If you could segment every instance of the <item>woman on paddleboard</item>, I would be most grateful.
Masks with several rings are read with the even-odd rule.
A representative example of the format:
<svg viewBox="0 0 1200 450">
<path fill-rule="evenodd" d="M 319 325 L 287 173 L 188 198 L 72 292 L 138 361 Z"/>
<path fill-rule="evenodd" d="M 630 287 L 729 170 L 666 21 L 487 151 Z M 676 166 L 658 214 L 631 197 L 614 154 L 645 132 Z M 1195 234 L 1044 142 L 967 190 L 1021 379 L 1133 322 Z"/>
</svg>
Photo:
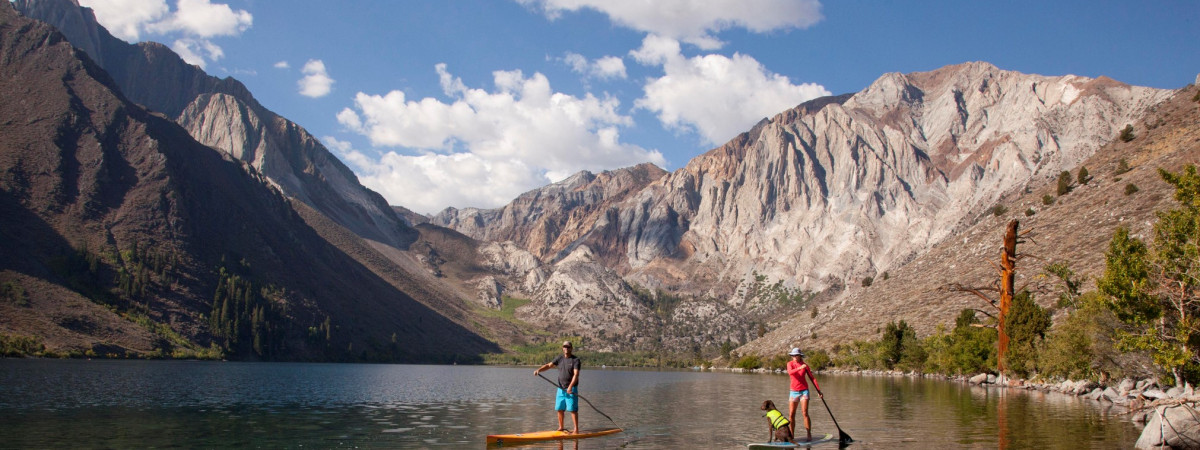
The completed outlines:
<svg viewBox="0 0 1200 450">
<path fill-rule="evenodd" d="M 578 410 L 578 396 L 577 388 L 581 363 L 580 359 L 572 354 L 573 347 L 571 341 L 565 341 L 562 345 L 563 354 L 558 356 L 552 361 L 535 370 L 534 375 L 537 376 L 541 372 L 556 366 L 559 370 L 558 387 L 555 404 L 558 422 L 558 431 L 566 431 L 564 425 L 564 412 L 570 411 L 574 429 L 572 433 L 579 433 Z"/>
<path fill-rule="evenodd" d="M 810 368 L 803 360 L 804 355 L 799 348 L 792 348 L 788 354 L 793 359 L 787 363 L 787 372 L 790 378 L 789 413 L 789 423 L 794 437 L 795 435 L 795 419 L 797 404 L 799 404 L 803 417 L 807 440 L 812 441 L 810 417 L 808 411 L 809 391 L 805 377 L 811 380 L 814 388 L 823 400 L 822 394 Z"/>
</svg>

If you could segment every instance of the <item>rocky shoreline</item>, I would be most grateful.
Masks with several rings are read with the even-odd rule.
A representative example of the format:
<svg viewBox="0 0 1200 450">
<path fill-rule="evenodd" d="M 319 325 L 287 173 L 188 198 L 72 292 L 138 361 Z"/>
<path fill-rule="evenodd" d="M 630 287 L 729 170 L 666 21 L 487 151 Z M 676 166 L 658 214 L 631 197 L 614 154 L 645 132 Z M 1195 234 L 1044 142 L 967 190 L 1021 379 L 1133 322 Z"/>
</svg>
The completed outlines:
<svg viewBox="0 0 1200 450">
<path fill-rule="evenodd" d="M 964 383 L 977 386 L 1029 390 L 1078 397 L 1123 409 L 1131 422 L 1143 426 L 1143 430 L 1136 444 L 1137 449 L 1188 448 L 1200 448 L 1200 412 L 1196 409 L 1200 402 L 1200 396 L 1190 384 L 1183 387 L 1171 387 L 1164 390 L 1155 379 L 1145 379 L 1138 381 L 1126 378 L 1112 384 L 1103 384 L 1089 380 L 1051 382 L 1047 383 L 1018 379 L 1013 379 L 986 373 L 969 376 L 954 376 L 898 371 L 826 369 L 817 372 L 824 374 L 895 377 L 924 378 Z M 760 373 L 784 373 L 780 370 L 757 369 L 750 370 L 730 368 L 731 372 Z"/>
</svg>

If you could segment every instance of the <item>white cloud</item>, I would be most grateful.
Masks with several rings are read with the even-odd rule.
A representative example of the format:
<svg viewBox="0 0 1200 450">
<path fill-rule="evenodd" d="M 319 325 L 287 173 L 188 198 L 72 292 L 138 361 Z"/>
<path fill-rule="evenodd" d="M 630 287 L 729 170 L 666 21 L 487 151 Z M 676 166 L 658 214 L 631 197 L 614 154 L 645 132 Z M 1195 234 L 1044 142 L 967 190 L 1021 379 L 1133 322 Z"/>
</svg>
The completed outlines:
<svg viewBox="0 0 1200 450">
<path fill-rule="evenodd" d="M 102 25 L 114 36 L 127 41 L 134 42 L 140 39 L 140 35 L 146 24 L 156 22 L 168 14 L 169 8 L 165 0 L 79 0 L 80 5 L 93 9 L 98 22 Z"/>
<path fill-rule="evenodd" d="M 760 120 L 809 100 L 831 94 L 822 86 L 814 83 L 794 84 L 785 76 L 770 72 L 752 57 L 736 53 L 731 58 L 716 53 L 687 58 L 680 53 L 678 44 L 669 39 L 656 36 L 647 36 L 642 48 L 630 52 L 634 58 L 643 64 L 663 66 L 663 77 L 648 79 L 644 87 L 644 96 L 636 101 L 636 106 L 657 113 L 659 119 L 666 127 L 684 130 L 694 130 L 711 144 L 719 144 L 748 129 Z"/>
<path fill-rule="evenodd" d="M 593 63 L 592 68 L 594 75 L 602 79 L 617 78 L 625 79 L 627 77 L 624 62 L 622 58 L 613 56 L 606 56 L 597 60 Z"/>
<path fill-rule="evenodd" d="M 422 212 L 434 212 L 446 206 L 496 207 L 508 202 L 521 193 L 564 178 L 580 170 L 604 170 L 648 162 L 665 165 L 662 153 L 620 142 L 619 127 L 632 125 L 632 119 L 617 112 L 619 101 L 612 97 L 598 98 L 590 94 L 582 98 L 552 91 L 548 79 L 538 72 L 528 78 L 520 71 L 493 72 L 494 92 L 468 87 L 439 64 L 436 69 L 449 103 L 432 98 L 409 100 L 401 90 L 381 95 L 356 94 L 354 108 L 346 108 L 336 116 L 342 125 L 369 138 L 373 146 L 406 148 L 420 154 L 413 156 L 390 151 L 377 160 L 358 154 L 346 158 L 358 167 L 364 184 L 380 192 L 391 202 Z"/>
<path fill-rule="evenodd" d="M 592 9 L 608 15 L 613 22 L 622 26 L 683 41 L 707 50 L 719 48 L 724 44 L 712 34 L 725 29 L 739 27 L 758 33 L 781 29 L 805 28 L 823 19 L 819 0 L 554 0 L 516 0 L 527 7 L 539 7 L 548 18 L 555 19 L 565 12 L 574 12 L 583 9 Z"/>
<path fill-rule="evenodd" d="M 218 36 L 234 36 L 238 35 L 250 27 L 253 21 L 252 15 L 244 10 L 235 11 L 226 4 L 213 4 L 208 0 L 178 0 L 177 9 L 174 13 L 163 20 L 149 24 L 147 28 L 164 34 L 171 32 L 182 32 L 187 35 L 206 39 Z"/>
<path fill-rule="evenodd" d="M 299 93 L 302 95 L 314 98 L 322 97 L 330 93 L 332 85 L 335 81 L 328 75 L 323 61 L 319 60 L 308 60 L 301 70 L 306 76 L 298 81 Z"/>
<path fill-rule="evenodd" d="M 81 0 L 80 5 L 93 8 L 98 22 L 118 38 L 131 42 L 140 41 L 143 32 L 155 34 L 174 40 L 172 47 L 186 62 L 205 68 L 205 61 L 213 61 L 223 57 L 223 50 L 210 39 L 225 36 L 238 36 L 253 25 L 253 16 L 245 10 L 234 10 L 226 4 L 215 4 L 207 0 L 177 0 L 175 10 L 171 11 L 166 0 Z"/>
<path fill-rule="evenodd" d="M 395 151 L 388 151 L 377 158 L 373 158 L 332 137 L 324 137 L 323 142 L 338 153 L 341 159 L 354 167 L 360 182 L 365 186 L 383 195 L 390 204 L 401 205 L 420 213 L 435 213 L 449 206 L 499 206 L 509 202 L 525 189 L 513 191 L 510 187 L 521 186 L 537 187 L 546 184 L 546 177 L 535 168 L 514 160 L 492 161 L 471 153 L 403 155 Z"/>
<path fill-rule="evenodd" d="M 622 58 L 614 56 L 606 56 L 591 62 L 585 57 L 579 54 L 571 52 L 567 52 L 561 60 L 571 68 L 573 72 L 577 73 L 589 78 L 608 79 L 623 79 L 627 78 L 626 68 Z"/>
<path fill-rule="evenodd" d="M 286 61 L 279 61 L 273 65 L 273 67 L 281 69 L 285 69 L 290 68 L 290 64 Z"/>
<path fill-rule="evenodd" d="M 201 39 L 180 39 L 173 43 L 172 48 L 185 62 L 205 68 L 207 60 L 216 60 L 223 57 L 223 50 L 218 46 L 207 40 Z"/>
</svg>

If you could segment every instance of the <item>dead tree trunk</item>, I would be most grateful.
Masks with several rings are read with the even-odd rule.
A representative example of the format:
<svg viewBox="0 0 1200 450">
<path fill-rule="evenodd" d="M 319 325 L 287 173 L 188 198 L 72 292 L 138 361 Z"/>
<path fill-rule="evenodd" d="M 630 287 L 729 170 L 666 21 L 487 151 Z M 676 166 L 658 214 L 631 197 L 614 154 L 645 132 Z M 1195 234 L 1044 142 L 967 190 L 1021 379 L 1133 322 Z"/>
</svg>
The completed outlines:
<svg viewBox="0 0 1200 450">
<path fill-rule="evenodd" d="M 1018 236 L 1019 221 L 1014 219 L 1008 223 L 1001 255 L 1000 272 L 1000 296 L 998 320 L 998 370 L 1001 374 L 1006 373 L 1009 338 L 1005 325 L 1005 319 L 1011 307 L 1014 295 L 1016 248 Z"/>
<path fill-rule="evenodd" d="M 998 268 L 999 279 L 988 286 L 969 287 L 958 283 L 949 284 L 945 288 L 951 291 L 960 292 L 968 292 L 984 300 L 990 306 L 998 310 L 998 314 L 994 316 L 982 310 L 975 310 L 997 320 L 995 327 L 998 331 L 997 356 L 997 371 L 1002 374 L 1007 372 L 1008 349 L 1010 339 L 1005 326 L 1005 320 L 1011 308 L 1015 292 L 1015 265 L 1019 257 L 1016 251 L 1017 244 L 1023 241 L 1018 231 L 1019 227 L 1019 221 L 1014 219 L 1008 223 L 1006 232 L 1001 250 L 1001 259 Z M 998 300 L 985 292 L 996 292 L 1000 295 Z"/>
</svg>

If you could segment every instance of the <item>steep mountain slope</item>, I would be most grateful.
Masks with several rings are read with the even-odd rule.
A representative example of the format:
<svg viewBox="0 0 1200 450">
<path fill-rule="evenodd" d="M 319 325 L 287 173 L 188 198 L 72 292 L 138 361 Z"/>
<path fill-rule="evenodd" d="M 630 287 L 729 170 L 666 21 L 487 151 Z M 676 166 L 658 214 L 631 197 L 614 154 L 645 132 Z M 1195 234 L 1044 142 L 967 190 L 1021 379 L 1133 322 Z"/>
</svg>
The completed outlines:
<svg viewBox="0 0 1200 450">
<path fill-rule="evenodd" d="M 857 339 L 874 339 L 889 321 L 906 320 L 923 336 L 933 332 L 939 323 L 951 328 L 955 317 L 962 308 L 990 309 L 982 300 L 972 295 L 946 289 L 952 282 L 968 286 L 987 286 L 996 280 L 994 265 L 998 260 L 1006 222 L 1018 218 L 1022 230 L 1031 230 L 1031 241 L 1018 246 L 1018 252 L 1034 256 L 1018 262 L 1017 286 L 1031 289 L 1042 306 L 1053 307 L 1063 286 L 1044 273 L 1045 266 L 1053 262 L 1066 262 L 1084 282 L 1083 291 L 1094 289 L 1095 279 L 1103 273 L 1105 252 L 1117 226 L 1128 227 L 1132 234 L 1148 242 L 1156 211 L 1174 207 L 1173 189 L 1159 178 L 1158 169 L 1177 171 L 1187 164 L 1200 164 L 1200 103 L 1194 100 L 1199 89 L 1193 85 L 1175 92 L 1171 98 L 1151 108 L 1134 126 L 1136 138 L 1127 143 L 1116 139 L 1079 164 L 1087 168 L 1093 179 L 1046 205 L 1043 197 L 1056 197 L 1057 183 L 1042 183 L 1005 197 L 998 203 L 1008 210 L 1002 215 L 987 214 L 974 224 L 911 262 L 890 271 L 888 279 L 877 278 L 869 287 L 852 289 L 843 299 L 818 306 L 818 317 L 800 313 L 785 322 L 774 331 L 737 350 L 742 353 L 777 354 L 792 346 L 827 348 Z M 1123 159 L 1131 169 L 1127 173 L 1119 170 Z M 1127 185 L 1137 186 L 1136 192 L 1127 193 Z"/>
<path fill-rule="evenodd" d="M 454 229 L 476 239 L 487 241 L 512 241 L 546 261 L 566 256 L 565 252 L 615 205 L 620 203 L 652 182 L 667 174 L 664 170 L 646 162 L 637 166 L 595 174 L 582 171 L 562 181 L 524 193 L 504 207 L 487 210 L 472 208 L 461 209 L 448 208 L 432 218 L 432 223 Z"/>
<path fill-rule="evenodd" d="M 52 350 L 121 353 L 171 352 L 220 345 L 237 357 L 288 359 L 383 359 L 407 361 L 444 361 L 499 349 L 495 345 L 424 306 L 321 237 L 296 211 L 300 209 L 240 162 L 195 141 L 182 127 L 127 100 L 111 77 L 51 27 L 21 16 L 7 4 L 0 6 L 0 88 L 9 94 L 0 97 L 0 276 L 5 294 L 0 306 L 0 334 L 39 336 Z"/>
<path fill-rule="evenodd" d="M 969 63 L 925 73 L 885 75 L 862 92 L 812 111 L 787 111 L 727 145 L 707 153 L 636 196 L 636 203 L 623 205 L 619 222 L 630 226 L 628 243 L 623 250 L 630 271 L 651 273 L 669 280 L 664 267 L 685 267 L 690 279 L 705 273 L 723 280 L 741 280 L 753 271 L 814 291 L 875 275 L 912 258 L 956 232 L 1005 193 L 1039 178 L 1047 178 L 1075 165 L 1169 93 L 1155 89 L 1131 87 L 1103 79 L 1034 76 L 999 70 L 987 63 Z"/>
<path fill-rule="evenodd" d="M 287 196 L 296 198 L 328 216 L 341 225 L 368 239 L 403 248 L 416 239 L 416 233 L 399 218 L 380 195 L 363 187 L 352 172 L 304 129 L 263 107 L 240 82 L 232 78 L 219 79 L 208 75 L 198 67 L 186 63 L 170 49 L 158 43 L 146 42 L 131 45 L 112 36 L 97 23 L 91 10 L 79 6 L 76 0 L 18 0 L 13 5 L 25 15 L 49 23 L 61 30 L 75 46 L 83 50 L 111 74 L 117 85 L 131 100 L 152 110 L 159 111 L 183 125 L 199 142 L 222 150 L 249 163 Z"/>
<path fill-rule="evenodd" d="M 484 240 L 510 240 L 552 263 L 582 249 L 590 260 L 616 272 L 637 291 L 666 292 L 642 302 L 656 308 L 661 298 L 675 298 L 659 318 L 673 324 L 704 322 L 705 341 L 749 338 L 755 325 L 814 303 L 836 298 L 863 280 L 902 266 L 978 222 L 990 208 L 1007 195 L 1047 183 L 1063 170 L 1072 170 L 1172 92 L 1125 85 L 1107 78 L 1051 77 L 1004 71 L 986 63 L 967 63 L 922 73 L 884 75 L 860 93 L 814 100 L 762 122 L 730 142 L 694 159 L 678 171 L 651 179 L 642 189 L 627 183 L 607 202 L 577 203 L 560 201 L 561 192 L 574 190 L 586 181 L 577 179 L 526 194 L 504 208 L 487 211 L 448 211 L 433 220 Z M 555 297 L 534 295 L 525 312 L 543 319 L 570 317 L 571 310 L 556 305 Z M 612 301 L 583 311 L 616 309 L 632 317 L 643 317 L 617 288 L 604 291 Z M 578 208 L 587 212 L 552 240 L 542 239 L 541 224 L 565 224 Z M 663 340 L 685 342 L 698 329 L 679 327 L 661 334 Z"/>
</svg>

